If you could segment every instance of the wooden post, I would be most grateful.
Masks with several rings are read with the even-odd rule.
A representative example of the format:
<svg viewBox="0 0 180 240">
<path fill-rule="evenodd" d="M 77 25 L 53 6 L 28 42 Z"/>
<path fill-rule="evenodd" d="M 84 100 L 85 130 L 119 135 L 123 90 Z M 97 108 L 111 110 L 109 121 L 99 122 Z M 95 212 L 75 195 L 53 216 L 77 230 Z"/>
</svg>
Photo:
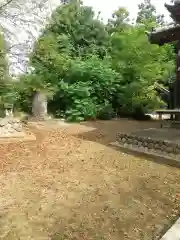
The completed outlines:
<svg viewBox="0 0 180 240">
<path fill-rule="evenodd" d="M 163 128 L 163 121 L 162 123 L 163 118 L 162 117 L 162 113 L 159 113 L 159 117 L 160 127 Z"/>
<path fill-rule="evenodd" d="M 177 46 L 177 50 L 176 65 L 176 75 L 175 90 L 175 108 L 176 108 L 180 109 L 180 41 L 178 41 Z"/>
</svg>

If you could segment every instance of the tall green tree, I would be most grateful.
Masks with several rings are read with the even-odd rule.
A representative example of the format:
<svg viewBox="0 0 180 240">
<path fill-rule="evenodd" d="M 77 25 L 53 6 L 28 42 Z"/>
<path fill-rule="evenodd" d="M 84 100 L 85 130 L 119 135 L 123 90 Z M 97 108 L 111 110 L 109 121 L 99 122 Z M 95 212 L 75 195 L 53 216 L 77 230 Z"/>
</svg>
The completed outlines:
<svg viewBox="0 0 180 240">
<path fill-rule="evenodd" d="M 31 73 L 25 76 L 23 82 L 28 90 L 25 95 L 29 97 L 29 93 L 34 93 L 33 108 L 35 115 L 40 116 L 43 108 L 46 114 L 47 100 L 47 93 L 52 97 L 49 102 L 49 106 L 52 112 L 71 121 L 92 119 L 99 117 L 108 112 L 112 116 L 113 110 L 131 115 L 135 113 L 139 110 L 143 113 L 151 109 L 158 107 L 161 102 L 156 93 L 155 88 L 155 83 L 166 78 L 173 69 L 172 52 L 171 46 L 160 47 L 150 44 L 144 31 L 154 23 L 153 17 L 148 23 L 144 20 L 142 25 L 138 23 L 134 25 L 130 24 L 128 11 L 123 8 L 118 9 L 109 23 L 105 26 L 99 19 L 95 18 L 92 8 L 87 7 L 77 0 L 73 0 L 63 4 L 52 14 L 52 18 L 42 34 L 34 46 L 34 50 L 30 58 L 30 63 L 32 67 Z"/>
<path fill-rule="evenodd" d="M 136 23 L 147 24 L 145 25 L 150 25 L 150 27 L 156 26 L 159 25 L 164 25 L 164 15 L 161 15 L 157 14 L 155 6 L 152 4 L 151 0 L 144 0 L 143 2 L 138 5 L 138 12 L 137 16 Z"/>
<path fill-rule="evenodd" d="M 4 103 L 9 103 L 13 104 L 14 101 L 17 96 L 16 97 L 16 93 L 14 90 L 14 84 L 13 84 L 9 75 L 8 57 L 7 54 L 8 53 L 6 43 L 4 37 L 4 36 L 1 31 L 0 36 L 0 111 L 2 108 Z"/>
<path fill-rule="evenodd" d="M 130 26 L 130 15 L 127 9 L 123 7 L 120 7 L 119 9 L 114 12 L 111 19 L 110 18 L 107 25 L 107 29 L 108 29 L 110 34 L 114 33 L 115 32 L 123 31 L 125 29 Z"/>
<path fill-rule="evenodd" d="M 1 84 L 3 81 L 3 84 L 6 79 L 7 81 L 8 72 L 8 68 L 7 55 L 7 51 L 4 37 L 2 33 L 0 35 L 0 78 Z"/>
<path fill-rule="evenodd" d="M 119 99 L 120 99 L 119 103 L 123 112 L 131 113 L 137 110 L 135 109 L 140 109 L 144 111 L 155 108 L 160 104 L 160 100 L 157 95 L 155 89 L 155 83 L 160 80 L 165 80 L 174 69 L 174 63 L 169 56 L 172 52 L 171 46 L 167 46 L 161 47 L 155 45 L 151 45 L 148 40 L 144 33 L 146 26 L 136 26 L 128 29 L 122 33 L 122 32 L 117 33 L 112 36 L 112 65 L 116 71 L 122 74 L 123 78 L 123 82 L 121 82 L 120 95 Z"/>
<path fill-rule="evenodd" d="M 59 85 L 65 78 L 68 82 L 67 74 L 72 65 L 74 60 L 78 58 L 80 61 L 84 61 L 94 55 L 101 59 L 106 58 L 109 41 L 109 36 L 104 24 L 99 20 L 95 18 L 92 8 L 84 6 L 79 0 L 73 0 L 68 3 L 64 4 L 57 8 L 55 12 L 52 14 L 52 18 L 50 22 L 46 27 L 42 35 L 37 42 L 34 48 L 33 54 L 31 56 L 31 65 L 33 70 L 29 77 L 31 84 L 36 92 L 36 96 L 42 92 L 51 90 L 55 93 Z M 42 103 L 41 105 L 46 105 Z"/>
<path fill-rule="evenodd" d="M 73 0 L 68 4 L 62 5 L 56 10 L 52 16 L 52 20 L 48 28 L 51 33 L 62 35 L 66 35 L 73 47 L 72 55 L 76 57 L 76 56 L 83 57 L 83 55 L 92 54 L 96 54 L 103 58 L 106 54 L 106 49 L 103 47 L 108 44 L 108 34 L 105 29 L 105 25 L 101 21 L 96 18 L 94 12 L 91 7 L 83 6 L 80 0 Z"/>
</svg>

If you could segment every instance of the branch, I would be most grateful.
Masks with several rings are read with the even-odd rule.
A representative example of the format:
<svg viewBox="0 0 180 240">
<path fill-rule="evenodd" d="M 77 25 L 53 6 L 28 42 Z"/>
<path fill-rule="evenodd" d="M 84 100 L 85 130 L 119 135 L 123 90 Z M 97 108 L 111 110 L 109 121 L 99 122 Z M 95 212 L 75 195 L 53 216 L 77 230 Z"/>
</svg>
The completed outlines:
<svg viewBox="0 0 180 240">
<path fill-rule="evenodd" d="M 7 2 L 0 6 L 0 10 L 2 10 L 4 8 L 14 0 L 8 0 Z"/>
</svg>

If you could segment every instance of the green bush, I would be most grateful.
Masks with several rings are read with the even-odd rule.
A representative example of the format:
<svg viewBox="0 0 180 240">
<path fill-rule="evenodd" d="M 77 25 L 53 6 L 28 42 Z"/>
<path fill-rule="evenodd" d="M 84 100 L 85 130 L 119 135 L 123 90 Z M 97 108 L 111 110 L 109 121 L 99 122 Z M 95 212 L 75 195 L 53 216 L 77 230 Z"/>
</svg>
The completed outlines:
<svg viewBox="0 0 180 240">
<path fill-rule="evenodd" d="M 101 120 L 109 120 L 113 118 L 114 116 L 115 118 L 115 113 L 113 109 L 111 104 L 107 104 L 106 102 L 106 104 L 101 106 L 99 112 L 98 110 L 98 114 L 97 118 Z"/>
<path fill-rule="evenodd" d="M 91 99 L 82 99 L 80 100 L 76 99 L 72 108 L 65 111 L 65 117 L 67 120 L 68 121 L 80 121 L 91 120 L 95 120 L 97 116 L 97 107 L 95 103 L 93 103 Z"/>
</svg>

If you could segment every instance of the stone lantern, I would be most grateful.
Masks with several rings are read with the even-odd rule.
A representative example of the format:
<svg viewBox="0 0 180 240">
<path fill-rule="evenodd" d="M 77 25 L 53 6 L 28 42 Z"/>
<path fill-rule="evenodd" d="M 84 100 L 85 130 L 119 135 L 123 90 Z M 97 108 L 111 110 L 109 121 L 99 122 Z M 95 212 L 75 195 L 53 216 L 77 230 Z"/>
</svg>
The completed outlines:
<svg viewBox="0 0 180 240">
<path fill-rule="evenodd" d="M 5 113 L 5 117 L 13 117 L 13 104 L 5 103 L 4 105 Z"/>
</svg>

